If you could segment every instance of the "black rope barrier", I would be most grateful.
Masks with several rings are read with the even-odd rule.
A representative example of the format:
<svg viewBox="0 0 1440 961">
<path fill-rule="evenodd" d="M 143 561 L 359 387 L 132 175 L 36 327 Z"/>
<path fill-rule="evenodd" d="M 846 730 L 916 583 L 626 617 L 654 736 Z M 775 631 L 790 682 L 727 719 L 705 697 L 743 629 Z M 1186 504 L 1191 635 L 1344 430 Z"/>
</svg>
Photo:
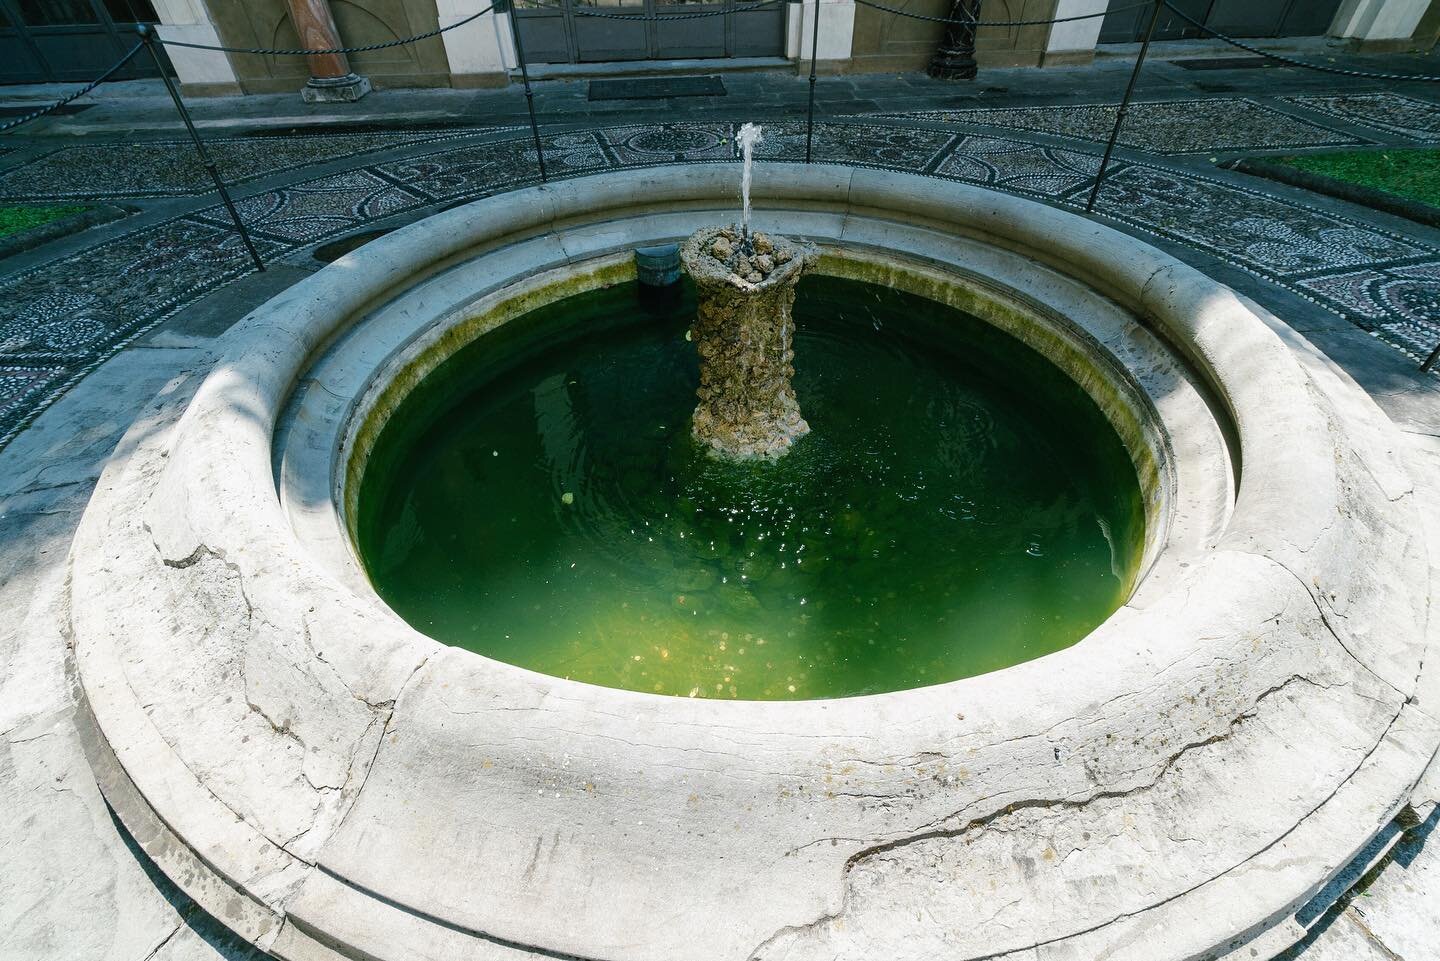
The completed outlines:
<svg viewBox="0 0 1440 961">
<path fill-rule="evenodd" d="M 1212 28 L 1195 20 L 1168 0 L 1162 0 L 1163 5 L 1192 26 L 1225 43 L 1261 57 L 1295 67 L 1337 75 L 1365 79 L 1397 81 L 1440 82 L 1440 76 L 1424 75 L 1390 74 L 1352 70 L 1345 68 L 1328 66 L 1300 60 L 1269 52 L 1218 32 Z"/>
<path fill-rule="evenodd" d="M 184 124 L 202 165 L 206 169 L 244 244 L 257 269 L 263 273 L 266 268 L 230 195 L 213 159 L 206 148 L 185 106 L 178 89 L 161 59 L 157 46 L 158 38 L 154 29 L 149 24 L 136 26 L 143 46 L 148 50 L 158 70 L 166 88 Z"/>
<path fill-rule="evenodd" d="M 809 165 L 812 161 L 812 153 L 817 72 L 819 25 L 820 18 L 819 1 L 815 1 L 813 15 L 811 60 L 808 80 L 809 92 L 805 162 Z"/>
<path fill-rule="evenodd" d="M 666 22 L 707 18 L 764 9 L 770 9 L 785 5 L 794 0 L 762 0 L 758 2 L 736 4 L 734 7 L 720 10 L 673 14 L 614 14 L 601 12 L 578 4 L 570 6 L 536 0 L 525 0 L 527 8 L 539 8 L 561 11 L 570 10 L 574 15 L 605 19 L 643 22 L 652 21 Z"/>
<path fill-rule="evenodd" d="M 534 98 L 525 57 L 523 44 L 516 17 L 512 15 L 509 19 L 510 30 L 522 79 L 524 93 L 533 141 L 536 152 L 541 182 L 544 183 L 548 180 L 544 154 L 534 107 Z"/>
<path fill-rule="evenodd" d="M 1152 0 L 1153 7 L 1142 45 L 1117 111 L 1115 122 L 1108 140 L 1085 207 L 1087 213 L 1093 212 L 1106 172 L 1129 110 L 1130 104 L 1145 60 L 1157 26 L 1160 14 L 1165 5 L 1165 0 Z"/>
<path fill-rule="evenodd" d="M 55 102 L 24 116 L 12 120 L 0 126 L 0 132 L 4 132 L 40 118 L 91 92 L 106 81 L 131 60 L 144 45 L 143 41 L 136 44 L 113 65 L 93 81 L 75 92 Z"/>
<path fill-rule="evenodd" d="M 1068 17 L 1037 20 L 1015 20 L 997 21 L 968 18 L 956 19 L 945 17 L 937 17 L 918 14 L 869 0 L 854 0 L 858 4 L 900 16 L 921 21 L 980 27 L 1004 27 L 1045 25 L 1094 19 L 1107 16 L 1112 13 L 1124 12 L 1151 6 L 1151 0 L 1145 0 L 1126 6 L 1112 8 L 1093 13 Z"/>
<path fill-rule="evenodd" d="M 300 56 L 362 53 L 405 45 L 436 37 L 481 18 L 495 9 L 493 3 L 482 10 L 446 26 L 429 32 L 391 41 L 356 47 L 345 47 L 329 49 L 285 49 L 245 48 L 202 44 L 172 40 L 156 37 L 158 42 L 166 46 L 239 54 L 271 56 Z"/>
</svg>

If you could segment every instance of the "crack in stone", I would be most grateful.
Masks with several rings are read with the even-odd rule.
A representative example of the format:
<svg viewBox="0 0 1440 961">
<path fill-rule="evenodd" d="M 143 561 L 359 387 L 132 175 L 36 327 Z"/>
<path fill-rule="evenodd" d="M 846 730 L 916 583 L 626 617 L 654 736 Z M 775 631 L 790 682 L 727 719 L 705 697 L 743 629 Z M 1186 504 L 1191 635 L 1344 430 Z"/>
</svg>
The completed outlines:
<svg viewBox="0 0 1440 961">
<path fill-rule="evenodd" d="M 1368 943 L 1378 951 L 1389 961 L 1406 961 L 1401 955 L 1391 949 L 1368 925 L 1359 911 L 1347 906 L 1344 915 L 1346 921 L 1356 926 Z"/>
<path fill-rule="evenodd" d="M 1145 783 L 1121 790 L 1100 791 L 1082 799 L 1038 799 L 1016 802 L 985 815 L 971 819 L 959 827 L 926 829 L 895 839 L 876 844 L 851 854 L 842 867 L 843 891 L 840 906 L 808 922 L 781 927 L 748 954 L 750 961 L 762 961 L 765 951 L 785 936 L 812 931 L 844 914 L 849 900 L 849 875 L 860 862 L 924 841 L 960 837 L 977 830 L 982 831 L 994 822 L 1018 811 L 1030 809 L 1079 810 L 1101 800 L 1135 796 L 1154 788 L 1185 754 L 1227 740 L 1248 720 L 1256 716 L 1263 701 L 1297 683 L 1323 688 L 1327 686 L 1299 674 L 1292 675 L 1259 693 L 1249 708 L 1234 717 L 1223 732 L 1184 745 L 1165 759 L 1152 779 Z M 1029 946 L 1027 951 L 1066 937 L 1073 937 L 1124 919 L 1139 911 L 1122 914 L 1100 925 Z M 1384 738 L 1383 733 L 1361 762 L 1366 760 Z M 942 823 L 957 816 L 953 814 L 930 823 Z M 832 839 L 822 838 L 801 847 L 806 847 Z M 1182 892 L 1158 904 L 1163 904 L 1187 892 Z M 1316 809 L 1334 796 L 1333 791 Z"/>
<path fill-rule="evenodd" d="M 1354 652 L 1346 642 L 1331 619 L 1330 613 L 1342 618 L 1347 617 L 1337 612 L 1327 612 L 1326 606 L 1322 603 L 1323 597 L 1317 596 L 1303 578 L 1281 561 L 1265 557 L 1296 579 L 1314 605 L 1323 625 L 1340 648 L 1368 675 L 1378 681 L 1386 688 L 1393 691 L 1408 703 L 1412 700 L 1411 696 L 1380 675 Z M 1416 674 L 1417 681 L 1423 669 L 1423 657 Z"/>
<path fill-rule="evenodd" d="M 181 929 L 187 925 L 183 915 L 173 929 L 146 955 L 142 961 L 151 961 L 174 939 Z"/>
<path fill-rule="evenodd" d="M 428 652 L 400 686 L 390 704 L 392 705 L 386 714 L 375 748 L 352 797 L 351 803 L 337 821 L 331 832 L 331 838 L 339 833 L 355 808 L 373 770 L 387 736 L 392 733 L 391 724 L 394 717 L 394 708 L 410 685 L 428 663 L 432 655 Z M 347 770 L 347 782 L 350 776 Z"/>
</svg>

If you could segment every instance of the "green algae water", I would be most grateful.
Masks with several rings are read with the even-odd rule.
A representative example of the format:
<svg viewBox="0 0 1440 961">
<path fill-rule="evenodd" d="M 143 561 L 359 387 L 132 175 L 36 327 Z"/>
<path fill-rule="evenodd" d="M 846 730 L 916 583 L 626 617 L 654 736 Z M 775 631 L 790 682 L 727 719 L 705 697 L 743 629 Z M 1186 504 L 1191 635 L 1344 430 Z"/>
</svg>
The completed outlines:
<svg viewBox="0 0 1440 961">
<path fill-rule="evenodd" d="M 724 463 L 705 455 L 688 436 L 699 365 L 685 334 L 695 306 L 687 288 L 670 305 L 645 304 L 633 283 L 575 296 L 514 320 L 451 357 L 405 400 L 382 432 L 362 479 L 357 526 L 359 550 L 376 590 L 401 617 L 440 641 L 534 670 L 599 685 L 665 695 L 737 699 L 811 699 L 871 694 L 945 682 L 1013 665 L 1074 644 L 1122 604 L 1135 577 L 1144 525 L 1139 488 L 1130 458 L 1099 409 L 1073 382 L 1028 347 L 974 318 L 923 298 L 858 282 L 811 276 L 800 283 L 796 306 L 796 394 L 812 432 L 778 463 Z"/>
</svg>

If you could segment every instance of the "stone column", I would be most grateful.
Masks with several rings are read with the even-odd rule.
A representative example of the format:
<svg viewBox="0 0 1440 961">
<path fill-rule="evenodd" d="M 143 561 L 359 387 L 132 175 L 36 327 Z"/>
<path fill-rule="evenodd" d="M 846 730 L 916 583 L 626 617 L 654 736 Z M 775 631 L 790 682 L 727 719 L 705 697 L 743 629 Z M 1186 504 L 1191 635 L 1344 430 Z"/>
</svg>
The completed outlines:
<svg viewBox="0 0 1440 961">
<path fill-rule="evenodd" d="M 697 286 L 697 318 L 690 334 L 700 356 L 701 378 L 692 425 L 693 437 L 716 455 L 733 459 L 780 458 L 809 428 L 801 416 L 792 385 L 795 286 L 812 251 L 807 247 L 757 233 L 745 240 L 737 227 L 718 227 L 698 231 L 681 248 L 681 261 Z"/>
<path fill-rule="evenodd" d="M 301 91 L 304 102 L 347 102 L 360 100 L 372 88 L 368 79 L 352 72 L 346 54 L 320 54 L 307 57 L 312 77 Z M 302 49 L 334 49 L 343 46 L 327 0 L 286 0 Z"/>
</svg>

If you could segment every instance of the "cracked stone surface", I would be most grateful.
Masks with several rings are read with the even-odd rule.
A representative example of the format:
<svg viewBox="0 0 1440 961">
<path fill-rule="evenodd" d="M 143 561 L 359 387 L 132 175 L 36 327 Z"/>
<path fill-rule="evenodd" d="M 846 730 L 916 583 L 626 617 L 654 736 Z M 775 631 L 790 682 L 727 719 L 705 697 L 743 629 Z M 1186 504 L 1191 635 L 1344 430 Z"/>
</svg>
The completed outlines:
<svg viewBox="0 0 1440 961">
<path fill-rule="evenodd" d="M 155 868 L 113 819 L 87 762 L 74 719 L 75 690 L 66 664 L 64 554 L 103 460 L 140 407 L 164 387 L 183 396 L 196 380 L 181 373 L 205 362 L 203 351 L 183 348 L 127 355 L 93 376 L 94 394 L 69 397 L 0 459 L 0 657 L 0 805 L 8 814 L 0 825 L 0 846 L 9 869 L 0 873 L 0 957 L 20 959 L 86 958 L 107 961 L 259 961 L 261 955 L 209 918 Z"/>
</svg>

